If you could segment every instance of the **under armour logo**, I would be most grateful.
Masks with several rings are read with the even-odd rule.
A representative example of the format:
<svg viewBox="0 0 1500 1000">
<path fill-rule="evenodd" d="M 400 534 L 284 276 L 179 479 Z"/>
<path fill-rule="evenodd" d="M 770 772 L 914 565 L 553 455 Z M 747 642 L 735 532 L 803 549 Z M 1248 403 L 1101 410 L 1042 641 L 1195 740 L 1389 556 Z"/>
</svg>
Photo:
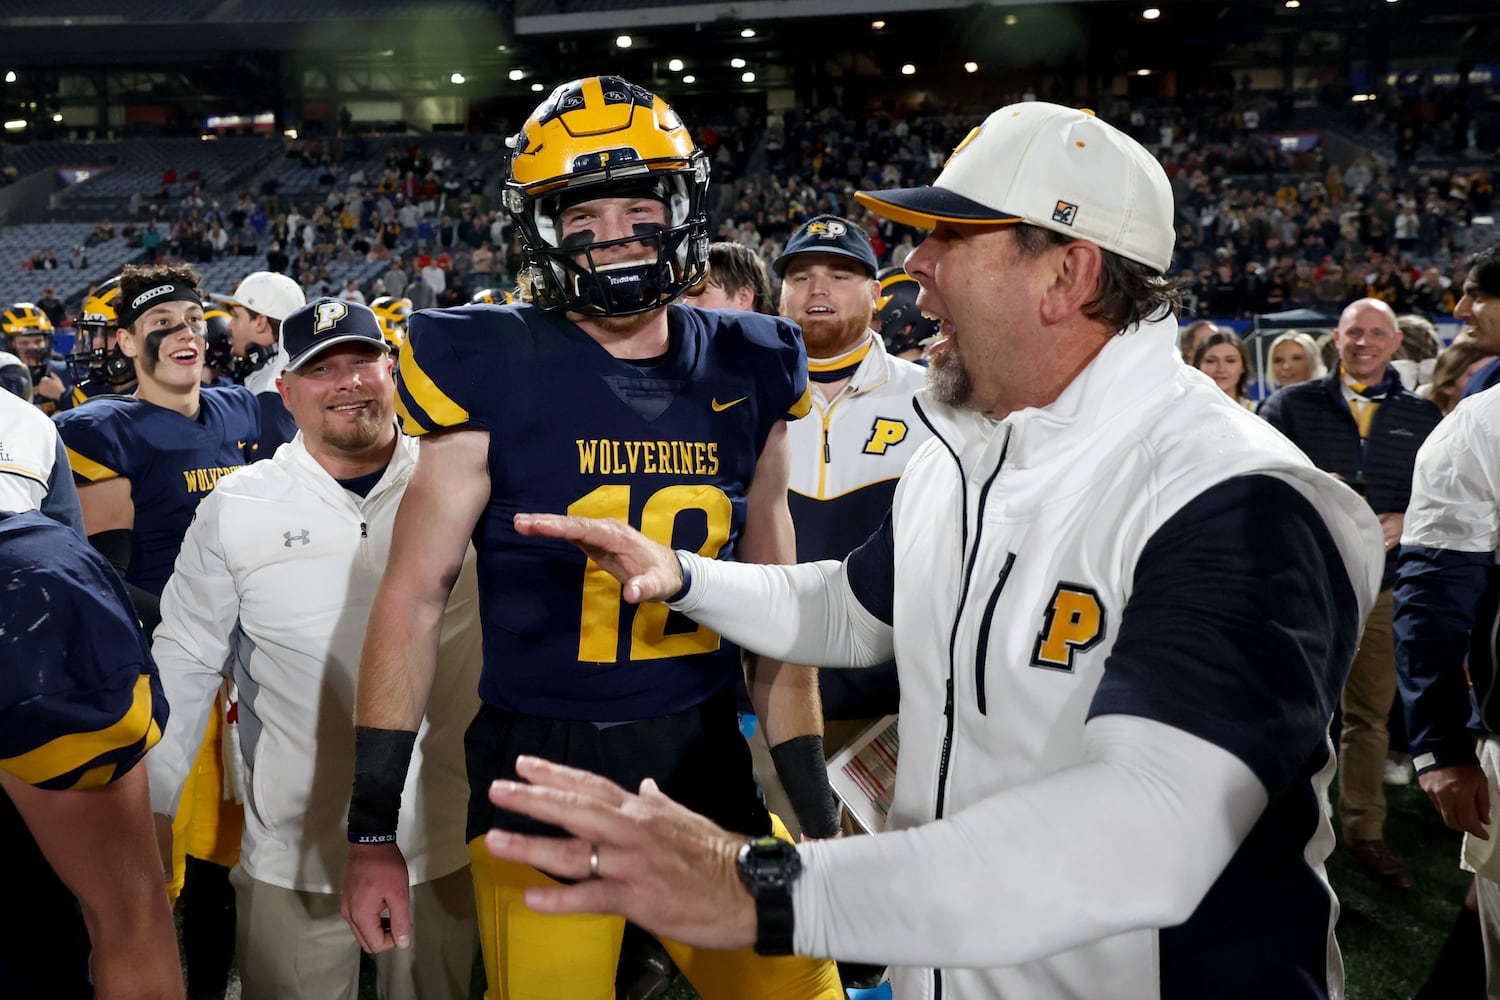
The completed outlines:
<svg viewBox="0 0 1500 1000">
<path fill-rule="evenodd" d="M 284 547 L 291 548 L 294 541 L 304 545 L 310 544 L 309 530 L 304 528 L 299 535 L 293 535 L 290 531 L 284 532 Z"/>
</svg>

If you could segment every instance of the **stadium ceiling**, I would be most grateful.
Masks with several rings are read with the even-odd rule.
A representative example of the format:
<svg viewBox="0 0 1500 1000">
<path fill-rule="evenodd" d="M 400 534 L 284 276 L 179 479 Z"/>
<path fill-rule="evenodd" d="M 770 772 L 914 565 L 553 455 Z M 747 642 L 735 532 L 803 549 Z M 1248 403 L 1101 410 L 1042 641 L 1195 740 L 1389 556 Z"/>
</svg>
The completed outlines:
<svg viewBox="0 0 1500 1000">
<path fill-rule="evenodd" d="M 743 91 L 804 86 L 807 80 L 852 77 L 899 80 L 905 63 L 957 73 L 970 60 L 987 72 L 1019 74 L 1057 69 L 1102 76 L 1154 66 L 1199 72 L 1296 65 L 1385 68 L 1403 60 L 1433 63 L 1490 62 L 1500 50 L 1500 4 L 1490 0 L 1304 0 L 1293 10 L 1282 0 L 1070 0 L 1041 4 L 947 0 L 655 0 L 309 0 L 307 18 L 287 18 L 285 0 L 261 8 L 255 0 L 132 0 L 101 16 L 102 3 L 79 0 L 0 0 L 0 64 L 52 74 L 206 67 L 223 77 L 241 76 L 250 88 L 316 68 L 335 74 L 365 68 L 390 81 L 429 79 L 440 89 L 455 72 L 471 96 L 530 98 L 534 88 L 593 73 L 615 72 L 671 93 L 687 73 L 698 88 Z M 263 9 L 282 19 L 254 20 Z M 1161 11 L 1156 19 L 1142 16 L 1148 6 Z M 627 33 L 629 49 L 616 44 Z"/>
</svg>

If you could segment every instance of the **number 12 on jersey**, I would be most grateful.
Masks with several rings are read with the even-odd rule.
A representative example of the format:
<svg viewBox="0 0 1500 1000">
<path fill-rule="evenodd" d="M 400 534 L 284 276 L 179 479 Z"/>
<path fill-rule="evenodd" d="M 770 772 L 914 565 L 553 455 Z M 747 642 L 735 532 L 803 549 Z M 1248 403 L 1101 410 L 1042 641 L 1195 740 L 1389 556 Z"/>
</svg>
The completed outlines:
<svg viewBox="0 0 1500 1000">
<path fill-rule="evenodd" d="M 636 606 L 624 603 L 621 583 L 590 559 L 584 575 L 578 656 L 580 662 L 611 663 L 618 659 L 619 641 L 623 613 L 633 612 L 629 660 L 647 660 L 707 653 L 718 649 L 721 641 L 718 634 L 704 626 L 683 634 L 666 635 L 670 609 L 664 604 L 652 602 Z M 707 523 L 706 537 L 697 554 L 714 559 L 729 539 L 732 521 L 732 505 L 727 495 L 717 487 L 702 484 L 665 486 L 647 497 L 637 528 L 650 539 L 671 546 L 677 517 L 685 511 L 702 511 Z M 603 485 L 568 506 L 568 515 L 614 519 L 630 524 L 631 485 Z"/>
</svg>

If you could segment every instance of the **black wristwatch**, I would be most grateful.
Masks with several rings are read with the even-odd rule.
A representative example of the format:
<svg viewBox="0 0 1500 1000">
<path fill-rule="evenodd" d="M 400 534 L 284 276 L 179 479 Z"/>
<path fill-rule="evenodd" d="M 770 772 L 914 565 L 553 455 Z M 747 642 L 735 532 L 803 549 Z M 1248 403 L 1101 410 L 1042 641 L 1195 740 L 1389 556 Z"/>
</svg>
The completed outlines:
<svg viewBox="0 0 1500 1000">
<path fill-rule="evenodd" d="M 794 917 L 792 899 L 792 885 L 801 874 L 802 866 L 800 855 L 795 845 L 771 836 L 752 839 L 740 849 L 737 860 L 738 873 L 756 904 L 757 920 L 757 939 L 753 950 L 764 956 L 790 955 L 793 950 Z"/>
</svg>

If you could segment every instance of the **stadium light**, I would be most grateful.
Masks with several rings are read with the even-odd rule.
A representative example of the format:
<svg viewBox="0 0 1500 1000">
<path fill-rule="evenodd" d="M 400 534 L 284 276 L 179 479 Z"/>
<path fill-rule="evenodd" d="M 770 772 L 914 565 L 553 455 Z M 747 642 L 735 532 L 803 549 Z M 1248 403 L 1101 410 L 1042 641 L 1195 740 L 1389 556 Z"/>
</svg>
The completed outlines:
<svg viewBox="0 0 1500 1000">
<path fill-rule="evenodd" d="M 740 35 L 743 38 L 752 38 L 756 36 L 756 30 L 748 27 L 741 30 Z"/>
<path fill-rule="evenodd" d="M 902 64 L 901 71 L 902 75 L 914 75 L 916 71 L 915 65 L 910 63 Z"/>
<path fill-rule="evenodd" d="M 683 60 L 675 58 L 669 61 L 668 66 L 669 70 L 673 72 L 681 72 L 684 68 Z"/>
<path fill-rule="evenodd" d="M 7 72 L 4 79 L 6 83 L 15 83 L 17 79 L 16 73 L 12 70 Z"/>
<path fill-rule="evenodd" d="M 746 62 L 743 58 L 735 57 L 730 62 L 731 67 L 735 69 L 742 69 L 746 66 Z"/>
<path fill-rule="evenodd" d="M 1284 6 L 1288 9 L 1295 9 L 1300 7 L 1300 0 L 1285 0 Z"/>
<path fill-rule="evenodd" d="M 1004 19 L 1004 24 L 1007 26 L 1015 26 L 1018 22 L 1018 17 L 1014 14 L 1007 14 Z"/>
<path fill-rule="evenodd" d="M 886 26 L 886 21 L 882 20 L 876 20 L 871 22 L 871 28 L 876 31 L 883 30 Z"/>
<path fill-rule="evenodd" d="M 534 92 L 539 92 L 544 89 L 544 85 L 538 82 L 531 85 L 531 90 Z"/>
<path fill-rule="evenodd" d="M 4 122 L 4 129 L 8 131 L 17 131 L 24 130 L 27 126 L 27 122 L 23 119 L 12 119 Z"/>
<path fill-rule="evenodd" d="M 517 68 L 509 71 L 508 78 L 512 81 L 520 81 L 524 76 L 523 70 Z"/>
<path fill-rule="evenodd" d="M 687 74 L 682 77 L 682 82 L 685 84 L 692 84 L 696 82 L 696 77 L 692 74 Z"/>
<path fill-rule="evenodd" d="M 450 82 L 457 85 L 465 84 L 466 80 L 465 76 L 460 73 L 456 72 L 450 75 Z"/>
<path fill-rule="evenodd" d="M 1135 76 L 1142 77 L 1150 76 L 1152 72 L 1149 68 L 1141 68 L 1136 71 Z"/>
<path fill-rule="evenodd" d="M 631 47 L 633 43 L 631 36 L 622 34 L 616 38 L 615 43 L 618 48 L 623 49 L 627 49 Z"/>
<path fill-rule="evenodd" d="M 964 63 L 963 67 L 966 73 L 974 73 L 978 71 L 979 67 L 977 62 L 969 61 Z"/>
<path fill-rule="evenodd" d="M 1156 7 L 1148 7 L 1143 10 L 1141 15 L 1144 20 L 1150 21 L 1159 19 L 1161 15 L 1161 10 Z"/>
<path fill-rule="evenodd" d="M 61 113 L 54 113 L 52 116 L 52 121 L 55 123 L 62 123 L 63 117 Z"/>
<path fill-rule="evenodd" d="M 756 78 L 756 74 L 752 71 L 746 71 L 740 76 L 743 83 L 752 83 Z"/>
</svg>

